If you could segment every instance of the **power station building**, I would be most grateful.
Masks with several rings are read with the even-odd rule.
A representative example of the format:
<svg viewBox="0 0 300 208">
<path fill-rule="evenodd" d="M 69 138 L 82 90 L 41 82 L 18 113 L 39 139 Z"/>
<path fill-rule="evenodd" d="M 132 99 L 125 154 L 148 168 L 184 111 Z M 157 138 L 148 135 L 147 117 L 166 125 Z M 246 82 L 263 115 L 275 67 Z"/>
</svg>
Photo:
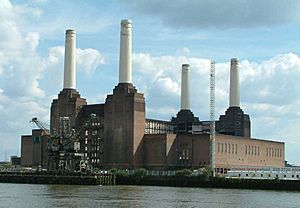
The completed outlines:
<svg viewBox="0 0 300 208">
<path fill-rule="evenodd" d="M 169 121 L 146 119 L 146 105 L 144 95 L 137 91 L 132 82 L 132 66 L 131 62 L 132 46 L 132 22 L 128 20 L 121 20 L 119 74 L 119 82 L 115 87 L 112 94 L 106 96 L 105 103 L 89 105 L 76 89 L 76 34 L 74 30 L 66 30 L 64 78 L 63 88 L 56 99 L 52 101 L 50 120 L 51 132 L 59 131 L 59 118 L 68 117 L 72 128 L 80 135 L 80 147 L 78 151 L 83 155 L 87 163 L 96 168 L 115 168 L 132 169 L 142 167 L 149 169 L 197 168 L 210 166 L 211 157 L 210 150 L 211 144 L 209 130 L 210 121 L 202 121 L 194 115 L 190 108 L 190 67 L 187 63 L 182 65 L 181 97 L 181 108 L 175 117 Z M 234 167 L 284 167 L 285 155 L 284 143 L 251 138 L 251 124 L 249 115 L 245 114 L 240 107 L 239 76 L 239 59 L 231 59 L 230 76 L 230 92 L 229 107 L 216 123 L 216 132 L 214 154 L 216 172 L 222 173 Z M 22 162 L 27 157 L 23 150 L 27 146 L 26 139 L 22 137 Z"/>
</svg>

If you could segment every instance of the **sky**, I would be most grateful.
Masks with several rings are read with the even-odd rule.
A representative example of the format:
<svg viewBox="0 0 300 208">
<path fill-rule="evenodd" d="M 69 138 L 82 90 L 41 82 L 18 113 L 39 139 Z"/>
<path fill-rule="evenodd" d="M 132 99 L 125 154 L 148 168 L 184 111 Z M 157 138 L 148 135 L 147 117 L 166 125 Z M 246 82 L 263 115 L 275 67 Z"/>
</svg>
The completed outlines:
<svg viewBox="0 0 300 208">
<path fill-rule="evenodd" d="M 229 87 L 229 70 L 231 58 L 239 58 L 240 64 L 241 107 L 245 113 L 250 115 L 253 138 L 281 141 L 285 142 L 286 160 L 293 164 L 300 165 L 300 138 L 298 132 L 300 125 L 300 12 L 300 1 L 294 0 L 188 0 L 150 0 L 110 0 L 84 0 L 80 1 L 70 0 L 1 0 L 0 7 L 0 160 L 9 159 L 9 155 L 20 155 L 20 141 L 21 135 L 31 134 L 31 129 L 36 127 L 28 121 L 33 117 L 37 117 L 42 121 L 49 124 L 49 110 L 52 101 L 62 89 L 65 30 L 71 28 L 77 31 L 77 89 L 83 97 L 87 99 L 88 104 L 103 103 L 107 94 L 110 94 L 118 82 L 120 25 L 121 19 L 131 19 L 133 23 L 133 82 L 139 92 L 143 92 L 146 99 L 146 112 L 147 118 L 170 120 L 180 109 L 180 81 L 182 64 L 190 64 L 191 86 L 191 110 L 202 120 L 209 120 L 209 64 L 211 59 L 216 62 L 216 119 L 228 109 Z"/>
</svg>

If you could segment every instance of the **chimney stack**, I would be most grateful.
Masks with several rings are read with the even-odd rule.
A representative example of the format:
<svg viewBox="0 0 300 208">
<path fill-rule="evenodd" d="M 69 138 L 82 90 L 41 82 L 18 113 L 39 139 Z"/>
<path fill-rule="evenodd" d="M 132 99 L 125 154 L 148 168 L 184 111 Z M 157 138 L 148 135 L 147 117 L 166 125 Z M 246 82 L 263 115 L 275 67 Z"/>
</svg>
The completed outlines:
<svg viewBox="0 0 300 208">
<path fill-rule="evenodd" d="M 132 46 L 132 21 L 127 19 L 125 19 L 121 21 L 120 43 L 120 51 L 119 70 L 119 83 L 132 83 L 132 64 L 131 60 Z"/>
<path fill-rule="evenodd" d="M 64 81 L 63 88 L 66 89 L 76 89 L 76 34 L 75 30 L 69 29 L 67 30 L 66 31 L 65 50 L 64 75 Z"/>
<path fill-rule="evenodd" d="M 189 64 L 182 64 L 182 72 L 181 89 L 181 110 L 190 110 L 190 89 L 189 76 L 190 68 Z"/>
<path fill-rule="evenodd" d="M 229 94 L 230 98 L 229 103 L 229 107 L 240 107 L 240 95 L 239 78 L 239 61 L 237 58 L 233 58 L 231 59 L 230 76 L 230 90 Z"/>
</svg>

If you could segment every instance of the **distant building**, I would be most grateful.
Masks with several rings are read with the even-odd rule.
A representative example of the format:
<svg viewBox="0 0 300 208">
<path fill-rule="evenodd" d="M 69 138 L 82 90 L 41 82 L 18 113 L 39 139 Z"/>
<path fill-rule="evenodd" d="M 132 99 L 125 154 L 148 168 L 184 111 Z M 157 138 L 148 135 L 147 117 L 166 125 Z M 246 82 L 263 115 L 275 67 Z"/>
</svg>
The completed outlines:
<svg viewBox="0 0 300 208">
<path fill-rule="evenodd" d="M 21 165 L 21 157 L 15 156 L 11 156 L 11 164 L 15 166 L 17 166 Z"/>
</svg>

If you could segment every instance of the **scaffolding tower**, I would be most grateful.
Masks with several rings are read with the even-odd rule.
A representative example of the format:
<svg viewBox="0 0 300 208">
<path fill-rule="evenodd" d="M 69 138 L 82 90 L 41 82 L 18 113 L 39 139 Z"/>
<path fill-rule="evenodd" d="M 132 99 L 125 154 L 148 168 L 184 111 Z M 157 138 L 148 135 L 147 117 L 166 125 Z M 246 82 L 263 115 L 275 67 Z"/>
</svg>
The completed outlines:
<svg viewBox="0 0 300 208">
<path fill-rule="evenodd" d="M 215 62 L 213 61 L 211 61 L 210 66 L 210 162 L 213 176 L 215 176 Z"/>
</svg>

